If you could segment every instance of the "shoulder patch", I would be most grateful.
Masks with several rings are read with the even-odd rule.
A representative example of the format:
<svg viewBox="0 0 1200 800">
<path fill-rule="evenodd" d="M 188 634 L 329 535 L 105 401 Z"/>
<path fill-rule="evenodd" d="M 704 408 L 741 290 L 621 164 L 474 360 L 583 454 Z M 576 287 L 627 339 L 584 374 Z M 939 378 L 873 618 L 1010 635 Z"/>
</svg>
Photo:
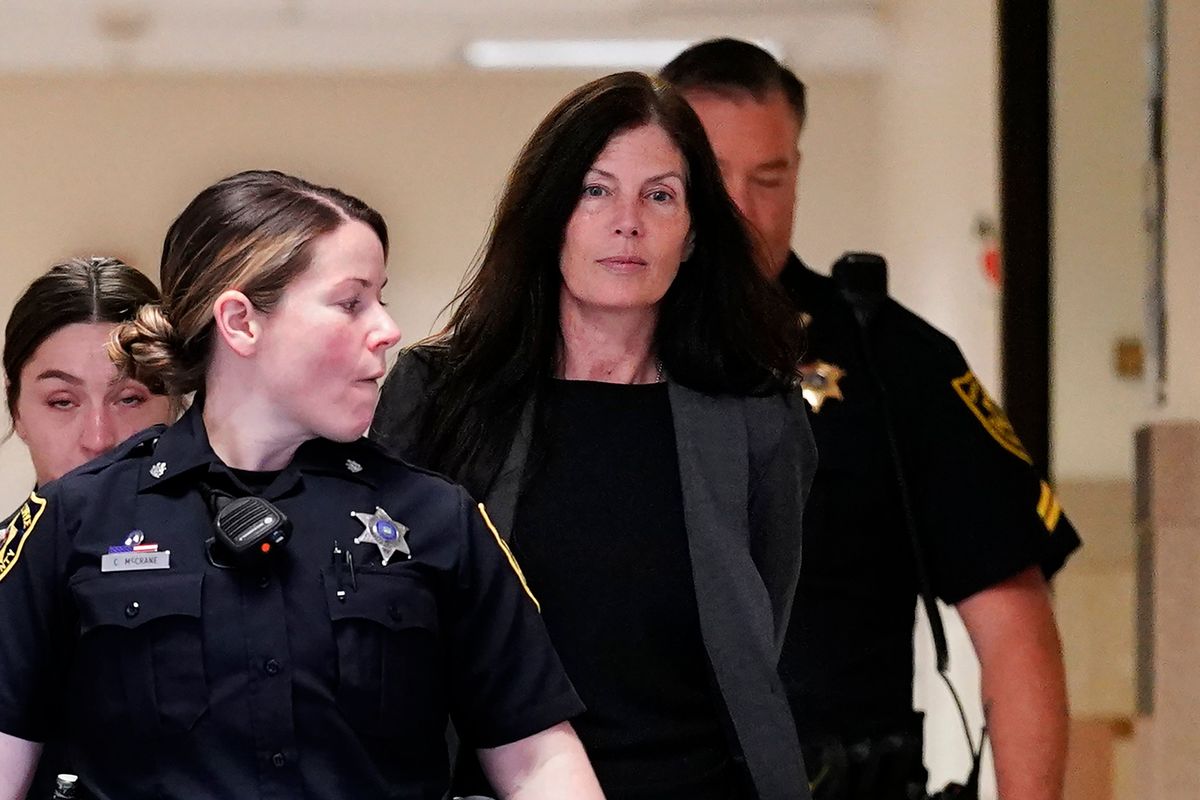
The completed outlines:
<svg viewBox="0 0 1200 800">
<path fill-rule="evenodd" d="M 532 592 L 518 563 L 507 543 L 500 535 L 490 518 L 483 503 L 479 503 L 477 507 L 487 527 L 492 534 L 496 542 L 506 557 L 508 562 L 518 578 L 526 594 L 540 614 L 540 603 Z"/>
<path fill-rule="evenodd" d="M 1041 488 L 1039 499 L 1036 510 L 1048 533 L 1053 534 L 1056 528 L 1062 513 L 1062 508 L 1050 485 L 1044 480 L 1040 483 Z"/>
<path fill-rule="evenodd" d="M 1032 465 L 1032 458 L 1024 447 L 1003 410 L 988 394 L 973 372 L 968 370 L 965 374 L 951 381 L 952 387 L 989 434 L 1005 449 L 1028 464 Z"/>
<path fill-rule="evenodd" d="M 20 557 L 25 541 L 35 528 L 46 507 L 46 500 L 38 496 L 36 492 L 32 492 L 29 498 L 14 515 L 3 533 L 3 540 L 0 544 L 0 580 L 3 580 L 15 565 Z"/>
</svg>

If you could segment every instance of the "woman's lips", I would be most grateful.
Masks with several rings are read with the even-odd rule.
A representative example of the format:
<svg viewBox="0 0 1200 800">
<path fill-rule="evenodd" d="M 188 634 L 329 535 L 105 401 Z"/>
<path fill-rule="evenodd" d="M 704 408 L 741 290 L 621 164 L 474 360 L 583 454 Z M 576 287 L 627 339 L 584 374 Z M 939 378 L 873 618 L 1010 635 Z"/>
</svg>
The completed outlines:
<svg viewBox="0 0 1200 800">
<path fill-rule="evenodd" d="M 638 270 L 646 266 L 648 262 L 646 260 L 636 256 L 614 256 L 606 258 L 600 259 L 596 262 L 612 271 L 621 272 L 630 272 Z"/>
</svg>

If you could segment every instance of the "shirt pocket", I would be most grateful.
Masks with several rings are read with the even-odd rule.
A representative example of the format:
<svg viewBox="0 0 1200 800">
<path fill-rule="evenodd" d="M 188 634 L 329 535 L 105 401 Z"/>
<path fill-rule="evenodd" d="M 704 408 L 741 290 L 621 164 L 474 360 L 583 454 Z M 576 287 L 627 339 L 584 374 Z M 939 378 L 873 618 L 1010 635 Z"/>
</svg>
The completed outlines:
<svg viewBox="0 0 1200 800">
<path fill-rule="evenodd" d="M 841 587 L 838 592 L 870 592 L 876 569 L 890 575 L 895 573 L 894 558 L 906 558 L 907 535 L 904 530 L 894 460 L 880 408 L 873 398 L 848 394 L 850 401 L 827 401 L 821 412 L 810 417 L 818 453 L 818 470 L 804 510 L 802 581 L 804 591 L 826 593 L 829 581 Z"/>
<path fill-rule="evenodd" d="M 437 603 L 431 588 L 416 575 L 405 572 L 357 572 L 354 586 L 343 576 L 340 585 L 335 570 L 325 570 L 323 577 L 337 649 L 337 703 L 354 728 L 364 735 L 389 739 L 411 738 L 416 743 L 441 738 L 446 721 L 447 705 Z"/>
<path fill-rule="evenodd" d="M 101 575 L 72 584 L 71 590 L 80 615 L 80 639 L 73 677 L 74 697 L 80 698 L 85 723 L 97 723 L 143 735 L 189 731 L 209 706 L 209 691 L 205 672 L 201 620 L 203 574 L 167 574 L 129 573 Z"/>
</svg>

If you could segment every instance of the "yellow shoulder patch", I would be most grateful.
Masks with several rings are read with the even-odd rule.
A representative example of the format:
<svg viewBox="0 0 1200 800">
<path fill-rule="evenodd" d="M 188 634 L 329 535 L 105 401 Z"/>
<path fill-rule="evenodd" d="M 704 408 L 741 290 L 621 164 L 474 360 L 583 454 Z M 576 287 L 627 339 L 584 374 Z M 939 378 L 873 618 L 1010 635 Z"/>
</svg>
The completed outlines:
<svg viewBox="0 0 1200 800">
<path fill-rule="evenodd" d="M 990 435 L 1003 447 L 1011 453 L 1032 466 L 1032 458 L 1024 447 L 1003 410 L 988 394 L 973 372 L 968 370 L 965 374 L 951 381 L 952 387 Z"/>
<path fill-rule="evenodd" d="M 1060 504 L 1049 484 L 1044 479 L 1041 483 L 1041 491 L 1037 508 L 1037 512 L 1048 532 L 1053 533 L 1061 516 L 1062 509 Z"/>
<path fill-rule="evenodd" d="M 46 508 L 46 501 L 33 492 L 13 517 L 3 533 L 3 540 L 0 544 L 0 580 L 4 579 L 19 559 L 25 542 L 36 526 Z"/>
<path fill-rule="evenodd" d="M 540 614 L 540 603 L 532 592 L 522 571 L 514 555 L 506 542 L 500 535 L 490 518 L 483 503 L 478 503 L 478 509 L 485 523 L 508 560 L 508 562 L 518 578 L 525 592 Z"/>
</svg>

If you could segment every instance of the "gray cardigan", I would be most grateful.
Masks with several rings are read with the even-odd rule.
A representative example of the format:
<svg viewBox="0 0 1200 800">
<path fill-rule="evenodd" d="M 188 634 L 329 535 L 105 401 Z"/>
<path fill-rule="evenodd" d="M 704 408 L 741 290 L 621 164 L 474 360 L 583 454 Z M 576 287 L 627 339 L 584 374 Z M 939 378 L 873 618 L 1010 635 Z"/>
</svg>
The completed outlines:
<svg viewBox="0 0 1200 800">
<path fill-rule="evenodd" d="M 686 528 L 703 640 L 759 800 L 807 800 L 809 793 L 796 732 L 777 666 L 799 574 L 802 511 L 816 466 L 816 450 L 800 396 L 739 397 L 706 395 L 669 381 L 668 390 L 676 438 Z M 386 380 L 370 436 L 403 458 L 413 454 L 417 427 L 430 399 L 431 365 L 420 349 L 403 352 Z M 506 535 L 512 528 L 533 429 L 533 402 L 527 404 L 511 448 L 484 501 L 497 528 Z"/>
</svg>

